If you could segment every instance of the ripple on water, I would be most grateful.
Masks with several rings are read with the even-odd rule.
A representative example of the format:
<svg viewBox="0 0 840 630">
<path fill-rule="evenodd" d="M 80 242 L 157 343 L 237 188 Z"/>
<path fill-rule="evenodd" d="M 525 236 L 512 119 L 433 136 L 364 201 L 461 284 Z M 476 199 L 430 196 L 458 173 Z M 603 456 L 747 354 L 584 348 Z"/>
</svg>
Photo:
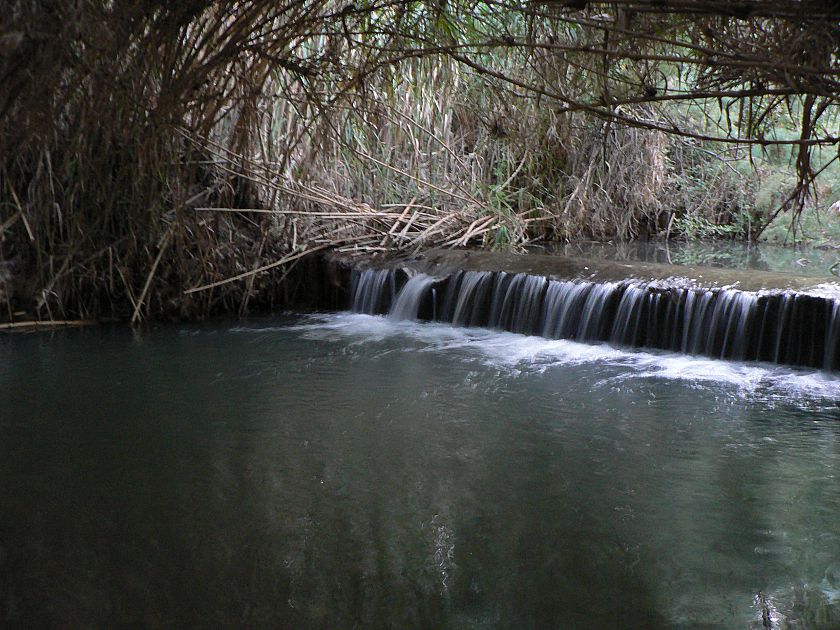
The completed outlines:
<svg viewBox="0 0 840 630">
<path fill-rule="evenodd" d="M 589 345 L 567 340 L 557 340 L 478 328 L 465 328 L 442 324 L 395 321 L 385 317 L 347 313 L 307 316 L 301 323 L 281 329 L 296 331 L 310 339 L 367 346 L 396 341 L 402 342 L 400 348 L 389 347 L 387 351 L 457 352 L 466 360 L 479 360 L 487 365 L 513 373 L 540 372 L 559 367 L 592 364 L 610 368 L 610 376 L 601 382 L 652 379 L 680 381 L 691 387 L 709 389 L 724 389 L 742 396 L 759 399 L 768 403 L 796 400 L 801 405 L 823 409 L 836 409 L 840 393 L 840 376 L 823 372 L 764 364 L 731 362 L 662 352 L 629 351 L 602 344 Z M 238 332 L 263 331 L 267 329 L 239 327 Z"/>
</svg>

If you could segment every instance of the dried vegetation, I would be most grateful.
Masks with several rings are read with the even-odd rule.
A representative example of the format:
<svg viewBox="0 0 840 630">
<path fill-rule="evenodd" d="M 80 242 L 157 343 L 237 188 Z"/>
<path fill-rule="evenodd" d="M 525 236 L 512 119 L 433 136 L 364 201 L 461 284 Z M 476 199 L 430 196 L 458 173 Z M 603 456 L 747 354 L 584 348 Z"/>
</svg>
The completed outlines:
<svg viewBox="0 0 840 630">
<path fill-rule="evenodd" d="M 837 148 L 838 8 L 835 2 L 776 2 L 448 3 L 186 0 L 182 2 L 81 0 L 74 3 L 14 0 L 0 19 L 0 318 L 7 321 L 103 318 L 193 317 L 272 304 L 296 266 L 313 252 L 408 253 L 432 246 L 516 247 L 537 239 L 627 238 L 668 232 L 690 216 L 724 226 L 745 215 L 746 235 L 760 232 L 774 213 L 797 212 L 809 201 L 816 173 L 838 156 L 816 163 L 815 151 Z M 764 214 L 756 214 L 739 192 L 751 176 L 730 166 L 761 148 L 791 147 L 794 178 L 789 193 Z"/>
</svg>

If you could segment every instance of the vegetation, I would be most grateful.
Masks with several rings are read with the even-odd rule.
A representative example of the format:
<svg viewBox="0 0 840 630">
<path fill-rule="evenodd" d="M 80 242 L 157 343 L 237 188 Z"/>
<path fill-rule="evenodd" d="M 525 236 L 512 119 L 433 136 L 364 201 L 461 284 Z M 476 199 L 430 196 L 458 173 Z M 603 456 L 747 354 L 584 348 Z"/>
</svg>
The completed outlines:
<svg viewBox="0 0 840 630">
<path fill-rule="evenodd" d="M 795 238 L 800 218 L 813 216 L 839 199 L 838 136 L 839 4 L 827 0 L 718 2 L 714 0 L 579 2 L 447 2 L 335 1 L 107 0 L 14 0 L 0 20 L 0 305 L 3 320 L 38 319 L 185 317 L 235 310 L 269 300 L 300 261 L 316 251 L 395 253 L 435 246 L 515 247 L 537 239 L 631 238 L 645 235 L 758 238 L 774 220 L 785 216 Z"/>
</svg>

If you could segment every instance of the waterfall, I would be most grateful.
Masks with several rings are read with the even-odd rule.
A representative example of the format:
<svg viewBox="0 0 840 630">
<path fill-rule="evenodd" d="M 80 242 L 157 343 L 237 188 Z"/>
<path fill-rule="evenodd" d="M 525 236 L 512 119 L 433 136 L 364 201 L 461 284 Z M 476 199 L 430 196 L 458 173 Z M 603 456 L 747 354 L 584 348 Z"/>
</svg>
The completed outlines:
<svg viewBox="0 0 840 630">
<path fill-rule="evenodd" d="M 353 285 L 351 291 L 353 301 L 352 310 L 356 312 L 368 314 L 379 314 L 383 312 L 386 299 L 389 303 L 395 291 L 395 277 L 393 271 L 388 269 L 368 269 L 363 271 L 354 273 L 353 278 Z"/>
<path fill-rule="evenodd" d="M 655 347 L 690 354 L 696 354 L 722 358 L 747 359 L 747 341 L 758 303 L 756 294 L 725 289 L 715 291 L 679 288 L 663 288 L 658 284 L 629 284 L 623 292 L 609 337 L 611 343 L 636 347 Z"/>
<path fill-rule="evenodd" d="M 418 314 L 422 301 L 430 292 L 432 285 L 436 282 L 436 278 L 423 274 L 419 274 L 410 278 L 406 284 L 402 287 L 393 304 L 388 315 L 390 318 L 398 320 L 414 320 L 418 318 Z"/>
<path fill-rule="evenodd" d="M 831 370 L 835 368 L 835 355 L 838 344 L 840 340 L 840 300 L 835 300 L 831 305 L 830 322 L 826 336 L 824 356 L 824 369 Z"/>
<path fill-rule="evenodd" d="M 506 276 L 509 280 L 500 291 L 501 300 L 494 300 L 491 309 L 489 321 L 491 327 L 518 333 L 533 334 L 538 330 L 541 311 L 541 302 L 547 280 L 542 277 L 523 274 L 517 274 L 512 276 Z"/>
<path fill-rule="evenodd" d="M 451 299 L 455 301 L 451 322 L 458 325 L 467 326 L 474 326 L 482 324 L 483 312 L 486 308 L 484 301 L 489 294 L 493 278 L 493 273 L 470 271 L 468 272 L 457 272 L 462 275 L 460 282 L 453 282 L 451 286 L 457 286 L 461 289 L 457 293 L 453 291 Z M 448 307 L 447 303 L 444 308 Z"/>
<path fill-rule="evenodd" d="M 603 324 L 609 316 L 609 306 L 614 297 L 620 285 L 613 283 L 605 283 L 603 284 L 593 284 L 587 295 L 582 311 L 577 334 L 574 338 L 581 341 L 596 341 L 603 340 Z"/>
<path fill-rule="evenodd" d="M 579 325 L 578 320 L 587 296 L 593 285 L 589 283 L 564 282 L 550 281 L 544 304 L 542 336 L 553 338 L 571 338 Z"/>
<path fill-rule="evenodd" d="M 441 278 L 397 269 L 354 271 L 352 291 L 352 310 L 365 314 L 387 314 L 394 319 L 438 321 L 461 326 L 483 326 L 518 333 L 635 348 L 651 348 L 724 359 L 769 362 L 834 370 L 840 369 L 840 300 L 791 292 L 759 293 L 727 289 L 705 289 L 669 285 L 662 281 L 646 282 L 632 281 L 614 282 L 558 281 L 537 275 L 459 270 Z"/>
</svg>

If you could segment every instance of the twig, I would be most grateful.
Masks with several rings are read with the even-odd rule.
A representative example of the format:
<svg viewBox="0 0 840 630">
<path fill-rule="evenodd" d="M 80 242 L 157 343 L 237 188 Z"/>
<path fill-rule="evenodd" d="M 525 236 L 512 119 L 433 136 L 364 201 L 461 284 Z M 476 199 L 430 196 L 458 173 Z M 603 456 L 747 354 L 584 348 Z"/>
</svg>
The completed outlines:
<svg viewBox="0 0 840 630">
<path fill-rule="evenodd" d="M 150 270 L 140 296 L 135 306 L 132 318 L 130 323 L 135 324 L 140 318 L 140 311 L 143 305 L 145 298 L 162 257 L 169 244 L 174 227 L 172 225 L 163 236 L 158 244 L 158 253 Z"/>
<path fill-rule="evenodd" d="M 399 217 L 400 215 L 394 212 L 382 212 L 374 211 L 362 213 L 355 209 L 351 212 L 323 212 L 299 210 L 281 210 L 250 208 L 219 208 L 201 207 L 194 210 L 199 211 L 229 213 L 256 213 L 280 215 L 310 216 L 322 218 L 336 219 L 357 218 L 380 218 L 384 219 L 388 218 Z"/>
<path fill-rule="evenodd" d="M 9 330 L 21 328 L 44 328 L 67 327 L 74 327 L 92 325 L 98 323 L 94 320 L 48 320 L 44 321 L 37 320 L 31 321 L 0 323 L 0 330 Z"/>
<path fill-rule="evenodd" d="M 22 212 L 19 210 L 8 219 L 0 225 L 0 236 L 9 228 L 19 219 L 22 217 Z"/>
<path fill-rule="evenodd" d="M 132 290 L 123 273 L 121 267 L 117 264 L 116 268 L 126 290 L 126 293 L 131 303 L 135 310 L 137 309 L 137 302 L 135 298 Z"/>
<path fill-rule="evenodd" d="M 35 242 L 35 237 L 33 232 L 25 215 L 23 207 L 17 194 L 15 190 L 10 185 L 9 189 L 13 198 L 30 240 L 30 242 Z"/>
<path fill-rule="evenodd" d="M 480 204 L 479 200 L 473 198 L 469 198 L 457 193 L 440 187 L 430 182 L 411 174 L 406 171 L 386 163 L 362 151 L 346 145 L 349 150 L 362 158 L 367 159 L 379 165 L 396 173 L 404 176 L 430 188 L 444 194 L 468 203 Z"/>
<path fill-rule="evenodd" d="M 394 223 L 389 231 L 387 235 L 384 236 L 380 244 L 382 246 L 387 245 L 389 240 L 391 240 L 400 224 L 405 218 L 412 209 L 412 204 L 417 200 L 415 195 Z"/>
<path fill-rule="evenodd" d="M 329 245 L 323 244 L 287 256 L 279 260 L 251 271 L 245 272 L 236 276 L 190 289 L 183 291 L 187 295 L 237 281 L 296 260 L 302 257 L 324 249 Z"/>
</svg>

